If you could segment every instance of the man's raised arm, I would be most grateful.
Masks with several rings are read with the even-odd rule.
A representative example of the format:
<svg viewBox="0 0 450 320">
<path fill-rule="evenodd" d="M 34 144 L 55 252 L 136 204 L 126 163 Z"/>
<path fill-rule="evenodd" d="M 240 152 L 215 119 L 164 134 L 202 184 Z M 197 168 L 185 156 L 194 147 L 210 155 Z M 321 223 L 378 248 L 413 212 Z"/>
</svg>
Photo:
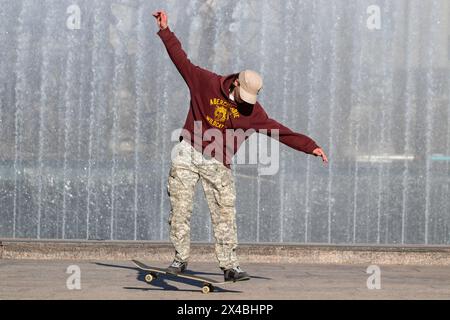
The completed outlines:
<svg viewBox="0 0 450 320">
<path fill-rule="evenodd" d="M 160 29 L 158 33 L 164 44 L 171 59 L 190 89 L 191 90 L 197 85 L 198 81 L 199 74 L 206 71 L 195 65 L 191 63 L 182 47 L 180 42 L 175 35 L 168 26 L 168 17 L 164 11 L 158 11 L 152 14 L 157 19 L 157 24 Z"/>
</svg>

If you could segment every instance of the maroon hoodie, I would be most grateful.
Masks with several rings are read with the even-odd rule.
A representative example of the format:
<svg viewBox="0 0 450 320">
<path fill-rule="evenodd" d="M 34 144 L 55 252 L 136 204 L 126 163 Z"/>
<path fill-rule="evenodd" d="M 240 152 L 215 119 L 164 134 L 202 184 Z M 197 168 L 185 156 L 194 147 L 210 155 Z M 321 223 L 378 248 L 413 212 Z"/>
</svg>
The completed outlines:
<svg viewBox="0 0 450 320">
<path fill-rule="evenodd" d="M 299 151 L 310 154 L 318 147 L 312 139 L 304 135 L 296 133 L 274 120 L 268 117 L 262 106 L 257 102 L 254 106 L 247 104 L 238 104 L 229 98 L 231 85 L 239 74 L 234 74 L 226 76 L 221 76 L 192 64 L 183 49 L 180 42 L 170 28 L 157 32 L 164 44 L 172 61 L 189 87 L 191 98 L 189 111 L 180 139 L 186 140 L 199 151 L 213 156 L 229 168 L 232 156 L 236 153 L 242 143 L 249 137 L 252 132 L 259 132 L 273 137 L 283 143 Z"/>
</svg>

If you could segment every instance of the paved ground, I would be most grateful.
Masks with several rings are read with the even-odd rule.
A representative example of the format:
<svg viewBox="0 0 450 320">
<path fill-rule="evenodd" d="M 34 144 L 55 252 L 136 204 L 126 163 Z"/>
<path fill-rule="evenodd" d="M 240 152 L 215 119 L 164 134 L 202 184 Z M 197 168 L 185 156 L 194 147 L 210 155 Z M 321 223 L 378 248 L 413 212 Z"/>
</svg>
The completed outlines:
<svg viewBox="0 0 450 320">
<path fill-rule="evenodd" d="M 151 284 L 144 283 L 144 274 L 129 261 L 80 261 L 42 260 L 38 261 L 26 260 L 4 260 L 0 261 L 0 299 L 177 299 L 224 299 L 228 300 L 241 299 L 267 299 L 271 300 L 284 299 L 290 300 L 305 299 L 450 299 L 450 266 L 379 266 L 381 271 L 381 289 L 368 290 L 366 281 L 370 275 L 365 272 L 368 266 L 358 265 L 331 265 L 283 264 L 246 264 L 242 266 L 254 277 L 249 281 L 226 285 L 207 295 L 201 293 L 199 287 L 193 286 L 190 280 L 182 279 L 165 279 L 161 277 Z M 189 270 L 202 271 L 206 276 L 222 280 L 222 274 L 215 263 L 200 263 L 190 262 Z M 66 281 L 71 275 L 65 272 L 70 265 L 77 265 L 81 272 L 81 290 L 67 290 Z M 145 261 L 156 266 L 165 266 L 160 262 Z"/>
</svg>

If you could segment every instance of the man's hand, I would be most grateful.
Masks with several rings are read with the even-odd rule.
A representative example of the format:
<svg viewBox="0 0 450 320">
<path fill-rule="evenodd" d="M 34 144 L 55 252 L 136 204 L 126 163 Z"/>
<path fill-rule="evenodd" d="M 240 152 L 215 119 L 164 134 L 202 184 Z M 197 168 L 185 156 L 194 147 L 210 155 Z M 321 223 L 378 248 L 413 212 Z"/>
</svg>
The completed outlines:
<svg viewBox="0 0 450 320">
<path fill-rule="evenodd" d="M 153 16 L 156 18 L 158 27 L 162 30 L 166 29 L 168 26 L 168 18 L 166 13 L 164 12 L 166 11 L 157 11 L 153 13 Z"/>
<path fill-rule="evenodd" d="M 328 160 L 325 154 L 321 148 L 316 148 L 313 152 L 314 155 L 317 156 L 321 156 L 324 162 L 327 163 L 328 163 Z"/>
</svg>

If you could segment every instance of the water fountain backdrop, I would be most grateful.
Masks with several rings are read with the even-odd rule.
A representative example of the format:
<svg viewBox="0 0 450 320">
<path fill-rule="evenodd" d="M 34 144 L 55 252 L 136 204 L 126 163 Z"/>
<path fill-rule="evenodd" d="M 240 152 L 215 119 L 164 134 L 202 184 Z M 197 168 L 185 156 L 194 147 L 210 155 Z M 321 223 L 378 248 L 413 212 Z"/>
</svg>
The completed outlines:
<svg viewBox="0 0 450 320">
<path fill-rule="evenodd" d="M 194 0 L 149 1 L 141 0 L 0 0 L 0 238 L 65 239 L 168 240 L 169 203 L 166 191 L 173 131 L 183 125 L 189 103 L 188 90 L 169 58 L 159 38 L 151 12 L 161 7 L 168 11 L 170 25 L 194 63 L 221 74 L 228 74 L 247 68 L 258 70 L 266 81 L 260 99 L 270 116 L 296 131 L 309 135 L 324 149 L 331 161 L 327 167 L 318 159 L 280 144 L 280 171 L 274 176 L 258 176 L 258 165 L 236 165 L 238 233 L 240 242 L 269 242 L 407 244 L 450 244 L 450 172 L 449 33 L 450 3 L 445 0 L 360 0 L 212 1 Z M 209 213 L 199 184 L 192 219 L 192 241 L 213 241 Z M 381 27 L 372 31 L 367 24 L 371 4 L 380 7 Z M 74 8 L 80 10 L 80 28 L 70 28 L 67 21 L 72 18 Z"/>
</svg>

